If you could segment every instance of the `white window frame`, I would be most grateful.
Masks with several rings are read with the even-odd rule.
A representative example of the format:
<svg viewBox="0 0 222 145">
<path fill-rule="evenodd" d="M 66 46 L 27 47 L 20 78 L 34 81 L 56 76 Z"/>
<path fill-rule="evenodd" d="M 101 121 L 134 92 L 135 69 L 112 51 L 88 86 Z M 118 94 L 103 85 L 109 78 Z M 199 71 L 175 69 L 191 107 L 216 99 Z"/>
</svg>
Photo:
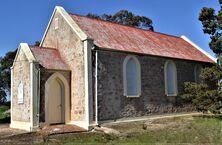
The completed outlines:
<svg viewBox="0 0 222 145">
<path fill-rule="evenodd" d="M 132 55 L 128 55 L 124 60 L 123 65 L 123 78 L 124 92 L 124 96 L 129 97 L 140 97 L 141 95 L 141 66 L 139 61 L 136 57 Z M 139 78 L 137 83 L 138 89 L 138 94 L 134 96 L 131 96 L 127 94 L 128 90 L 127 92 L 127 81 L 126 66 L 127 64 L 130 59 L 133 59 L 135 62 L 137 66 L 137 70 L 138 78 Z"/>
<path fill-rule="evenodd" d="M 177 69 L 175 64 L 172 60 L 168 60 L 167 62 L 166 60 L 164 67 L 164 71 L 165 85 L 165 95 L 170 96 L 177 96 L 178 95 L 178 91 L 177 76 Z M 174 67 L 173 67 L 175 72 L 174 75 L 175 73 L 174 77 L 175 83 L 174 81 L 175 85 L 175 93 L 173 94 L 169 94 L 168 91 L 167 87 L 168 89 L 167 76 L 167 65 L 170 63 L 172 63 Z"/>
</svg>

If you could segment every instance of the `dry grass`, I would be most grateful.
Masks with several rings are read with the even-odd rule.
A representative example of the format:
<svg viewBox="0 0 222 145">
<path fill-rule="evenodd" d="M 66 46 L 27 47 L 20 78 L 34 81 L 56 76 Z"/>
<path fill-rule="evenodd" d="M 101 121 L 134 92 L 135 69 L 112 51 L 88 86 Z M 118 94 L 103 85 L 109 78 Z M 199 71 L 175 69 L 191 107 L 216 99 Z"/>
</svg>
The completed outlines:
<svg viewBox="0 0 222 145">
<path fill-rule="evenodd" d="M 79 144 L 125 144 L 123 145 L 130 144 L 157 144 L 155 143 L 162 144 L 218 144 L 222 144 L 222 138 L 221 140 L 222 135 L 221 131 L 222 123 L 220 119 L 215 118 L 189 117 L 184 118 L 179 118 L 163 119 L 142 121 L 140 122 L 123 123 L 112 125 L 105 126 L 110 128 L 118 130 L 121 134 L 117 136 L 118 135 L 109 135 L 102 133 L 97 132 L 97 133 L 78 134 L 74 135 L 62 136 L 51 137 L 63 144 L 71 144 L 69 143 Z"/>
<path fill-rule="evenodd" d="M 11 138 L 11 143 L 20 143 L 43 144 L 73 144 L 78 145 L 87 144 L 108 144 L 108 145 L 112 144 L 116 145 L 117 144 L 129 145 L 142 144 L 199 144 L 222 144 L 222 120 L 217 118 L 191 117 L 177 117 L 179 118 L 163 119 L 151 120 L 135 122 L 115 124 L 116 125 L 109 125 L 105 126 L 119 131 L 120 133 L 119 135 L 107 134 L 100 132 L 93 132 L 72 134 L 64 134 L 48 136 L 42 136 L 38 134 L 33 134 L 17 137 Z"/>
</svg>

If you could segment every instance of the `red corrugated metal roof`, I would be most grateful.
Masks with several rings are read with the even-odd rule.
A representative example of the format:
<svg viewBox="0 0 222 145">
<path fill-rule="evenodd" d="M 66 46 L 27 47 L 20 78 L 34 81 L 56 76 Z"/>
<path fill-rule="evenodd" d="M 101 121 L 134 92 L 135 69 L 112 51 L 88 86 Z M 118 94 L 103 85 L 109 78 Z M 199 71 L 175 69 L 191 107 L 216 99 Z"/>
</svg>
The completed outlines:
<svg viewBox="0 0 222 145">
<path fill-rule="evenodd" d="M 206 62 L 212 62 L 214 61 L 201 52 L 196 48 L 186 41 L 179 37 L 150 31 L 123 25 L 118 24 L 106 21 L 94 19 L 83 16 L 76 15 L 74 14 L 70 14 L 71 17 L 86 34 L 87 35 L 94 40 L 94 44 L 99 47 L 121 51 L 133 52 L 137 53 L 153 55 L 158 56 L 174 58 L 190 60 Z"/>
<path fill-rule="evenodd" d="M 67 65 L 63 60 L 60 55 L 60 54 L 57 49 L 51 48 L 40 47 L 34 46 L 30 46 L 32 52 L 37 61 L 45 68 L 48 69 L 65 70 L 69 70 L 68 66 Z"/>
</svg>

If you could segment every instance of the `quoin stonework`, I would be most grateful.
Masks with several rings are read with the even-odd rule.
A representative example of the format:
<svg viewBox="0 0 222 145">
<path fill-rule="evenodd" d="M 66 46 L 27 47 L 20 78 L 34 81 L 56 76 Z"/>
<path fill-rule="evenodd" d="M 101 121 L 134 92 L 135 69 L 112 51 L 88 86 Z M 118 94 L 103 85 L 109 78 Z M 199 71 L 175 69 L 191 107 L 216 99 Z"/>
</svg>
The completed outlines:
<svg viewBox="0 0 222 145">
<path fill-rule="evenodd" d="M 193 111 L 193 107 L 189 104 L 185 104 L 180 97 L 183 92 L 184 82 L 201 82 L 199 77 L 201 68 L 212 65 L 216 60 L 184 36 L 180 37 L 170 35 L 131 27 L 101 20 L 98 20 L 66 12 L 62 7 L 56 7 L 53 13 L 41 42 L 40 46 L 31 46 L 26 43 L 21 43 L 18 48 L 18 51 L 11 70 L 11 81 L 12 86 L 11 93 L 11 122 L 10 127 L 32 131 L 47 125 L 60 123 L 77 125 L 83 128 L 88 129 L 96 125 L 106 122 L 116 121 L 120 119 L 141 117 L 156 114 L 160 114 L 180 112 L 188 112 Z"/>
</svg>

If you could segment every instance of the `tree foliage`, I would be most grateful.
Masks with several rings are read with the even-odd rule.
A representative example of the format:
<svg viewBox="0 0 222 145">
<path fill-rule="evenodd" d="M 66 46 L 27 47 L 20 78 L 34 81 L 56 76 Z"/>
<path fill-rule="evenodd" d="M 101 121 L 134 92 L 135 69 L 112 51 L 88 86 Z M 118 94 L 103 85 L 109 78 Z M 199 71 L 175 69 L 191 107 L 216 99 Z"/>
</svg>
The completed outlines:
<svg viewBox="0 0 222 145">
<path fill-rule="evenodd" d="M 209 46 L 211 49 L 216 55 L 218 59 L 219 60 L 217 64 L 216 64 L 211 67 L 207 67 L 203 69 L 202 69 L 200 77 L 202 78 L 203 82 L 202 84 L 198 84 L 191 82 L 186 82 L 185 85 L 185 93 L 183 96 L 184 99 L 189 102 L 192 102 L 198 111 L 204 112 L 204 113 L 209 111 L 216 114 L 222 113 L 222 81 L 222 67 L 221 63 L 222 57 L 221 59 L 222 49 L 222 10 L 219 10 L 217 14 L 216 13 L 214 9 L 205 7 L 201 10 L 199 17 L 200 22 L 201 21 L 203 28 L 203 32 L 210 35 L 211 40 L 209 44 Z"/>
<path fill-rule="evenodd" d="M 7 53 L 6 54 L 4 57 L 0 57 L 0 103 L 2 103 L 6 101 L 7 92 L 10 92 L 11 84 L 11 78 L 10 80 L 11 74 L 10 67 L 12 66 L 17 50 L 13 51 L 11 51 Z"/>
<path fill-rule="evenodd" d="M 211 41 L 209 44 L 210 47 L 215 54 L 219 56 L 222 54 L 222 10 L 218 11 L 217 15 L 215 11 L 213 8 L 209 8 L 205 7 L 201 10 L 199 17 L 199 19 L 202 23 L 203 27 L 203 32 L 210 35 Z"/>
<path fill-rule="evenodd" d="M 154 29 L 152 25 L 152 20 L 150 18 L 143 16 L 136 15 L 131 12 L 130 12 L 126 10 L 121 10 L 116 13 L 112 15 L 106 14 L 100 15 L 89 13 L 88 12 L 87 17 L 109 21 L 117 23 L 134 27 L 145 29 L 153 31 Z"/>
<path fill-rule="evenodd" d="M 35 41 L 34 47 L 35 46 L 40 46 L 41 41 L 40 43 L 40 41 Z"/>
<path fill-rule="evenodd" d="M 212 113 L 219 114 L 221 113 L 222 105 L 222 92 L 217 90 L 218 89 L 210 89 L 208 85 L 206 84 L 198 84 L 190 82 L 186 82 L 185 85 L 185 92 L 186 92 L 183 96 L 184 99 L 189 102 L 193 102 L 192 103 L 196 108 L 196 110 L 201 112 L 206 113 L 209 111 Z"/>
</svg>

